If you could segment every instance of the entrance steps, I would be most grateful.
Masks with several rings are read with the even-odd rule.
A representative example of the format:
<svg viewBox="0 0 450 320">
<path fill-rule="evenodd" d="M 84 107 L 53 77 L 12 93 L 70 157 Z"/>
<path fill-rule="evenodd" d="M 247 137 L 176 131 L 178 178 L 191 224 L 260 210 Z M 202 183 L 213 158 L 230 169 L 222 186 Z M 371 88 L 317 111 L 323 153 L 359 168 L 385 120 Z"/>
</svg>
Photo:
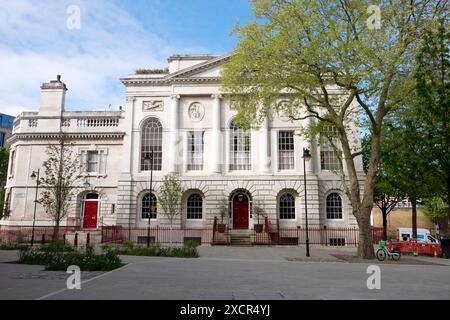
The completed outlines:
<svg viewBox="0 0 450 320">
<path fill-rule="evenodd" d="M 230 235 L 231 245 L 234 246 L 251 246 L 252 244 L 251 238 L 252 232 L 251 230 L 243 229 L 233 229 L 231 230 L 230 231 Z"/>
</svg>

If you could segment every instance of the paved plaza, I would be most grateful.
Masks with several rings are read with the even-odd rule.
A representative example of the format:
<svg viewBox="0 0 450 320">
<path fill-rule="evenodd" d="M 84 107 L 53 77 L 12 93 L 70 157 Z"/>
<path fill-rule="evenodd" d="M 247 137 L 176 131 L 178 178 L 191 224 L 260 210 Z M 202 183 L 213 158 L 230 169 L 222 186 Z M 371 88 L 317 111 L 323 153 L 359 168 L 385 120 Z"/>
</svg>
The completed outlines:
<svg viewBox="0 0 450 320">
<path fill-rule="evenodd" d="M 69 275 L 63 272 L 54 272 L 44 271 L 42 266 L 19 265 L 9 262 L 17 260 L 17 251 L 0 251 L 0 299 L 173 299 L 188 300 L 218 299 L 233 300 L 276 299 L 450 299 L 450 260 L 436 258 L 403 256 L 402 263 L 379 263 L 378 261 L 362 262 L 350 259 L 346 262 L 342 257 L 351 257 L 355 252 L 355 248 L 344 248 L 334 249 L 319 247 L 311 247 L 311 258 L 305 258 L 305 249 L 301 247 L 241 247 L 199 247 L 200 258 L 192 259 L 122 256 L 123 261 L 128 265 L 111 272 L 83 272 L 81 290 L 66 290 L 66 280 Z M 366 284 L 368 276 L 366 268 L 372 264 L 380 265 L 381 275 L 381 290 L 369 290 Z"/>
</svg>

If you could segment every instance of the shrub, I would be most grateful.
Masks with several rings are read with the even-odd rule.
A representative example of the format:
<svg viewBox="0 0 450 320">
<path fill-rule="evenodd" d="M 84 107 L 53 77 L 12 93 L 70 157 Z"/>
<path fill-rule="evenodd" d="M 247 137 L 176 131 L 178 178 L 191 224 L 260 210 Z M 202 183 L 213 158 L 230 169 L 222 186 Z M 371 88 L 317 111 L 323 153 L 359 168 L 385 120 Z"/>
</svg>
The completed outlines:
<svg viewBox="0 0 450 320">
<path fill-rule="evenodd" d="M 128 240 L 123 240 L 122 242 L 122 246 L 126 248 L 129 248 L 130 249 L 134 247 L 134 243 L 132 241 Z"/>
<path fill-rule="evenodd" d="M 49 244 L 43 246 L 39 248 L 40 251 L 51 252 L 71 252 L 75 251 L 75 249 L 69 245 L 67 244 L 62 240 L 57 240 Z"/>
<path fill-rule="evenodd" d="M 183 247 L 169 247 L 165 248 L 160 246 L 160 244 L 155 244 L 148 247 L 139 245 L 137 246 L 123 246 L 117 249 L 117 253 L 122 255 L 145 256 L 151 256 L 174 257 L 198 257 L 198 252 L 196 247 L 198 246 L 196 242 L 193 241 L 190 243 L 187 242 Z"/>
<path fill-rule="evenodd" d="M 164 74 L 168 73 L 168 69 L 136 69 L 135 72 L 135 74 Z"/>
<path fill-rule="evenodd" d="M 185 245 L 186 247 L 190 247 L 195 248 L 199 246 L 198 242 L 191 240 L 187 240 L 189 241 L 186 241 Z"/>
<path fill-rule="evenodd" d="M 107 248 L 100 254 L 95 254 L 94 247 L 90 246 L 86 246 L 85 252 L 79 252 L 65 245 L 63 245 L 54 243 L 52 244 L 38 249 L 29 247 L 20 251 L 19 256 L 19 263 L 26 264 L 30 264 L 45 265 L 45 270 L 59 271 L 66 270 L 71 265 L 77 265 L 83 271 L 109 271 L 117 268 L 123 265 L 115 250 Z"/>
</svg>

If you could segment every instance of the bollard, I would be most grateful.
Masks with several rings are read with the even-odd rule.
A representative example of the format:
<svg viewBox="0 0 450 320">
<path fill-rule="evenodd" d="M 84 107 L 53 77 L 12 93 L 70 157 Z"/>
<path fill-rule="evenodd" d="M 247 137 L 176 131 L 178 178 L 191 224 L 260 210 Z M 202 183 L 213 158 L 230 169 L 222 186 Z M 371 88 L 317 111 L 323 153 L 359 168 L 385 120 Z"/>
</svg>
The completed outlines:
<svg viewBox="0 0 450 320">
<path fill-rule="evenodd" d="M 78 233 L 75 233 L 74 240 L 74 246 L 77 247 L 78 245 Z"/>
<path fill-rule="evenodd" d="M 41 243 L 42 245 L 45 244 L 45 234 L 46 233 L 42 234 Z"/>
<path fill-rule="evenodd" d="M 88 231 L 86 238 L 86 245 L 89 245 L 90 243 L 90 234 Z"/>
</svg>

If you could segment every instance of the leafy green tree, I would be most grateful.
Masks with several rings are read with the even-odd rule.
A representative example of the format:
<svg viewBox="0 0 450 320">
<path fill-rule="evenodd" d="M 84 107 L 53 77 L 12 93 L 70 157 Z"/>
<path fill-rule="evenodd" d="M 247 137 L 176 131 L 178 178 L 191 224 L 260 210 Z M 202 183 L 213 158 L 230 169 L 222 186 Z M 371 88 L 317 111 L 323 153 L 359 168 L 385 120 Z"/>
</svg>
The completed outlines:
<svg viewBox="0 0 450 320">
<path fill-rule="evenodd" d="M 79 161 L 77 156 L 73 152 L 72 147 L 64 142 L 64 139 L 61 139 L 61 144 L 49 145 L 46 150 L 47 158 L 43 163 L 44 169 L 44 174 L 39 183 L 41 191 L 38 201 L 44 208 L 47 215 L 55 222 L 54 235 L 55 242 L 59 237 L 59 232 L 60 222 L 68 215 L 70 207 L 70 200 L 75 194 L 77 180 L 79 179 Z"/>
<path fill-rule="evenodd" d="M 424 214 L 434 223 L 438 225 L 441 234 L 449 234 L 449 223 L 450 225 L 448 214 L 448 206 L 444 200 L 440 197 L 431 197 L 433 198 L 428 198 L 424 200 Z"/>
<path fill-rule="evenodd" d="M 377 178 L 374 190 L 374 204 L 380 209 L 382 217 L 383 233 L 383 239 L 387 241 L 387 219 L 388 215 L 395 207 L 402 196 L 400 191 L 397 187 L 395 177 L 389 175 L 385 167 L 386 165 L 384 154 L 390 152 L 385 148 L 391 147 L 382 142 L 381 145 L 381 152 L 382 156 L 377 169 Z M 370 149 L 370 135 L 366 135 L 362 138 L 363 158 L 363 164 L 364 172 L 367 173 L 368 163 L 370 159 L 371 150 Z M 394 149 L 399 146 L 394 142 Z"/>
<path fill-rule="evenodd" d="M 261 120 L 278 112 L 288 113 L 293 120 L 311 120 L 304 127 L 312 139 L 327 126 L 334 127 L 334 137 L 339 143 L 333 146 L 339 158 L 339 173 L 359 227 L 358 257 L 370 258 L 374 256 L 370 222 L 380 149 L 383 121 L 387 114 L 396 109 L 413 88 L 410 76 L 418 41 L 425 27 L 433 25 L 435 16 L 443 14 L 443 4 L 439 1 L 382 1 L 378 4 L 382 14 L 379 29 L 377 23 L 373 24 L 372 1 L 350 0 L 311 1 L 307 0 L 252 0 L 256 20 L 235 28 L 238 38 L 238 45 L 223 71 L 223 88 L 228 93 L 233 108 L 237 111 L 237 121 L 246 127 L 257 126 Z M 367 174 L 362 183 L 355 162 L 362 153 L 359 141 L 359 133 L 352 130 L 352 124 L 359 124 L 366 121 L 371 134 L 371 151 Z"/>
<path fill-rule="evenodd" d="M 428 30 L 424 33 L 422 45 L 417 60 L 417 66 L 414 77 L 416 81 L 417 102 L 416 107 L 416 116 L 420 119 L 421 123 L 420 131 L 423 133 L 424 139 L 423 143 L 426 143 L 427 152 L 423 156 L 428 157 L 428 166 L 430 171 L 433 176 L 433 184 L 437 187 L 436 194 L 446 200 L 448 211 L 448 218 L 450 218 L 450 94 L 450 62 L 449 58 L 450 38 L 450 33 L 448 24 L 448 20 L 440 19 L 438 28 Z"/>
<path fill-rule="evenodd" d="M 417 203 L 419 199 L 439 197 L 447 198 L 448 203 L 450 164 L 450 149 L 449 84 L 448 80 L 449 68 L 448 52 L 449 44 L 449 35 L 444 25 L 444 21 L 440 20 L 437 29 L 427 29 L 422 36 L 414 72 L 415 90 L 404 102 L 399 109 L 392 113 L 386 122 L 387 133 L 382 144 L 389 152 L 382 156 L 381 165 L 382 171 L 386 172 L 392 184 L 410 199 L 412 206 L 412 221 L 413 237 L 417 237 Z"/>
<path fill-rule="evenodd" d="M 384 147 L 390 151 L 383 154 L 381 162 L 382 170 L 388 178 L 392 186 L 397 190 L 405 197 L 409 199 L 412 205 L 412 220 L 411 224 L 413 231 L 413 238 L 417 238 L 417 205 L 420 200 L 433 194 L 435 189 L 434 178 L 432 172 L 429 167 L 429 159 L 427 155 L 428 149 L 428 145 L 422 131 L 420 129 L 422 123 L 421 119 L 416 116 L 415 109 L 413 104 L 408 103 L 395 112 L 388 126 L 390 129 L 384 139 Z M 411 97 L 416 97 L 413 93 Z"/>
<path fill-rule="evenodd" d="M 8 169 L 9 159 L 9 152 L 8 148 L 0 147 L 0 220 L 4 217 L 8 217 L 8 209 L 5 203 L 5 188 L 7 180 Z"/>
<path fill-rule="evenodd" d="M 162 185 L 158 199 L 164 215 L 168 218 L 170 225 L 170 243 L 172 243 L 172 234 L 173 222 L 176 217 L 181 214 L 182 208 L 182 197 L 184 191 L 178 178 L 176 174 L 168 174 L 163 177 Z"/>
</svg>

